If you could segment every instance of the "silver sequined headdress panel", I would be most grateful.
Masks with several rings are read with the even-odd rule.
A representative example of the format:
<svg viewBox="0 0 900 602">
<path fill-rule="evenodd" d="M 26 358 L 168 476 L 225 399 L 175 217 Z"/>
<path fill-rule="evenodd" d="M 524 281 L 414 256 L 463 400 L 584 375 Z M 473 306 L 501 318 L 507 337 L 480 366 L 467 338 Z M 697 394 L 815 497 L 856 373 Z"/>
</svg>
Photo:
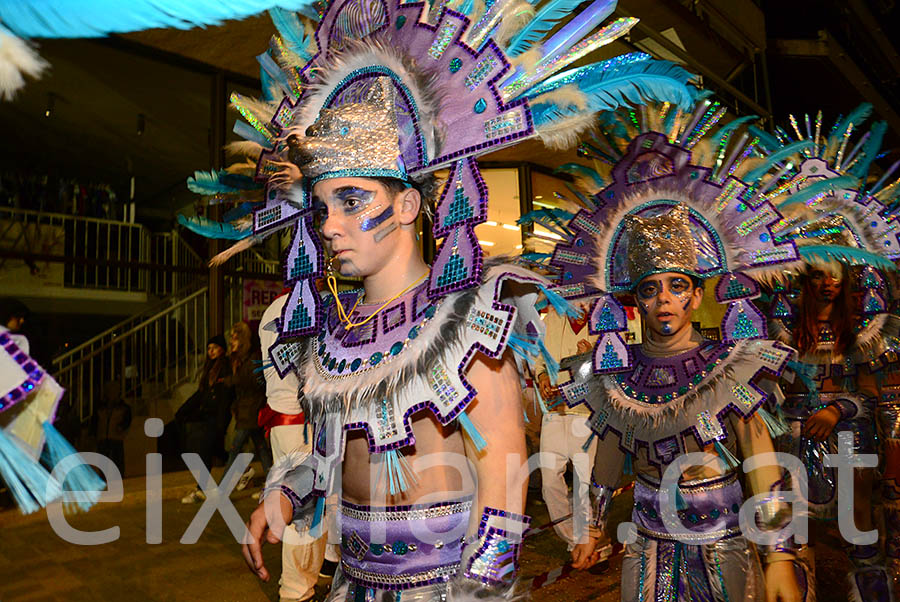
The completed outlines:
<svg viewBox="0 0 900 602">
<path fill-rule="evenodd" d="M 353 99 L 345 103 L 322 109 L 316 121 L 306 129 L 305 136 L 291 135 L 287 140 L 291 161 L 298 165 L 303 175 L 314 182 L 325 178 L 352 175 L 407 179 L 406 170 L 402 164 L 394 86 L 388 77 L 379 77 L 371 80 L 371 84 L 359 100 Z"/>
<path fill-rule="evenodd" d="M 670 211 L 654 217 L 642 217 L 632 214 L 625 217 L 626 236 L 628 241 L 627 254 L 627 267 L 630 281 L 635 285 L 648 275 L 666 272 L 678 272 L 697 277 L 698 266 L 696 248 L 689 221 L 689 208 L 684 204 L 680 203 L 673 206 Z"/>
</svg>

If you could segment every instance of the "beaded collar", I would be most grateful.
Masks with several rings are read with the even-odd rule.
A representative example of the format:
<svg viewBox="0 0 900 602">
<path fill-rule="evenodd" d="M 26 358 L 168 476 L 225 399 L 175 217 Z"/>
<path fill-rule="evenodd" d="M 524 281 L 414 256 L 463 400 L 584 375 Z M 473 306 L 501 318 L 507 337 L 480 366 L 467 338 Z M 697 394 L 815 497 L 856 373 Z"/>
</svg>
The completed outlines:
<svg viewBox="0 0 900 602">
<path fill-rule="evenodd" d="M 693 349 L 677 355 L 666 357 L 652 357 L 643 353 L 640 345 L 630 345 L 634 359 L 634 368 L 631 372 L 615 374 L 615 379 L 621 390 L 628 396 L 639 401 L 653 404 L 664 403 L 672 400 L 677 396 L 684 395 L 702 383 L 705 377 L 728 357 L 735 345 L 706 341 Z"/>
<path fill-rule="evenodd" d="M 318 374 L 326 379 L 333 380 L 351 377 L 391 361 L 402 353 L 418 335 L 421 329 L 435 314 L 442 300 L 430 300 L 427 295 L 428 285 L 427 280 L 383 309 L 379 315 L 362 326 L 347 330 L 339 318 L 335 303 L 327 311 L 325 328 L 312 343 L 313 361 Z M 378 309 L 377 305 L 361 306 L 354 310 L 350 317 L 351 321 L 357 322 L 366 318 Z M 339 295 L 341 303 L 351 308 L 364 292 L 353 291 Z"/>
</svg>

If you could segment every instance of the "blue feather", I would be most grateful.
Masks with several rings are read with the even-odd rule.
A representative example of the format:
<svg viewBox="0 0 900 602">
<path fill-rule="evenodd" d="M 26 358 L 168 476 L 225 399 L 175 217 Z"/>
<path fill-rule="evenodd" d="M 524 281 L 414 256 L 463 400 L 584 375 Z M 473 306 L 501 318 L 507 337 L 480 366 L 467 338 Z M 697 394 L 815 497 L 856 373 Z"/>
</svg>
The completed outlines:
<svg viewBox="0 0 900 602">
<path fill-rule="evenodd" d="M 742 125 L 748 122 L 758 119 L 758 116 L 754 115 L 750 115 L 744 117 L 738 118 L 721 127 L 716 134 L 713 140 L 713 148 L 717 147 L 725 138 Z"/>
<path fill-rule="evenodd" d="M 597 171 L 586 166 L 575 163 L 566 163 L 556 168 L 555 172 L 560 172 L 587 178 L 595 183 L 598 187 L 602 188 L 606 186 L 605 182 Z"/>
<path fill-rule="evenodd" d="M 575 68 L 563 71 L 545 80 L 541 84 L 523 91 L 515 98 L 533 98 L 539 95 L 556 89 L 562 86 L 585 79 L 595 77 L 602 72 L 619 68 L 624 66 L 653 60 L 651 55 L 640 52 L 634 52 L 582 67 Z"/>
<path fill-rule="evenodd" d="M 474 0 L 465 0 L 465 1 L 458 11 L 467 16 L 471 16 L 472 12 L 474 9 Z"/>
<path fill-rule="evenodd" d="M 620 108 L 646 104 L 650 102 L 669 102 L 682 108 L 690 108 L 694 102 L 694 93 L 687 85 L 687 81 L 693 76 L 681 67 L 665 61 L 645 61 L 615 69 L 611 69 L 578 81 L 577 85 L 587 98 L 589 112 L 614 111 Z M 537 127 L 568 117 L 588 112 L 573 106 L 562 107 L 552 103 L 544 102 L 532 105 L 534 122 Z"/>
<path fill-rule="evenodd" d="M 563 19 L 570 16 L 585 0 L 549 0 L 536 14 L 510 41 L 507 48 L 507 56 L 512 57 L 518 56 L 530 48 L 533 43 L 540 39 Z"/>
<path fill-rule="evenodd" d="M 875 123 L 871 129 L 869 138 L 865 143 L 858 156 L 859 160 L 848 170 L 848 173 L 864 181 L 869 172 L 870 166 L 875 159 L 882 144 L 887 128 L 887 122 L 880 121 Z"/>
<path fill-rule="evenodd" d="M 223 170 L 216 172 L 195 171 L 194 175 L 186 180 L 188 189 L 195 193 L 205 195 L 212 195 L 222 193 L 236 193 L 245 190 L 254 190 L 261 189 L 262 185 L 256 182 L 250 177 L 228 173 Z"/>
<path fill-rule="evenodd" d="M 761 147 L 770 152 L 774 151 L 782 146 L 780 142 L 774 136 L 757 126 L 752 125 L 748 127 L 748 132 L 752 135 L 759 138 Z"/>
<path fill-rule="evenodd" d="M 241 204 L 225 213 L 223 217 L 223 221 L 230 222 L 235 221 L 253 212 L 253 210 L 257 207 L 257 203 L 248 201 Z"/>
<path fill-rule="evenodd" d="M 814 142 L 810 140 L 802 140 L 804 141 L 795 142 L 784 147 L 768 156 L 762 165 L 751 171 L 746 174 L 744 181 L 752 183 L 761 177 L 773 167 L 777 163 L 789 157 L 806 149 L 812 148 Z"/>
<path fill-rule="evenodd" d="M 878 269 L 891 270 L 897 269 L 894 263 L 888 259 L 879 255 L 862 249 L 838 245 L 810 245 L 808 246 L 798 246 L 798 250 L 802 258 L 807 261 L 820 260 L 824 261 L 839 260 L 854 264 L 863 265 L 867 264 Z"/>
<path fill-rule="evenodd" d="M 854 188 L 858 183 L 858 179 L 851 176 L 840 176 L 835 178 L 831 178 L 815 182 L 808 186 L 791 195 L 784 201 L 778 204 L 777 208 L 782 209 L 789 206 L 805 202 L 823 193 L 827 194 L 843 188 Z"/>
<path fill-rule="evenodd" d="M 830 145 L 838 143 L 839 139 L 843 136 L 850 124 L 853 124 L 855 130 L 859 130 L 862 123 L 871 115 L 873 108 L 872 104 L 868 103 L 862 103 L 843 119 L 838 122 L 832 131 L 829 137 L 828 144 Z"/>
<path fill-rule="evenodd" d="M 305 30 L 303 25 L 295 13 L 278 7 L 269 10 L 269 14 L 272 21 L 282 38 L 286 47 L 291 51 L 298 55 L 303 61 L 307 61 L 312 57 L 308 49 L 311 43 L 310 38 L 305 34 Z"/>
<path fill-rule="evenodd" d="M 188 218 L 178 213 L 177 218 L 178 223 L 191 231 L 207 238 L 218 239 L 237 240 L 241 240 L 250 236 L 253 234 L 252 229 L 244 230 L 238 230 L 230 224 L 221 223 L 198 216 L 192 218 Z"/>
<path fill-rule="evenodd" d="M 103 37 L 111 33 L 120 33 L 155 28 L 189 29 L 196 26 L 219 25 L 225 20 L 245 18 L 276 6 L 306 13 L 312 11 L 313 2 L 309 0 L 130 0 L 126 1 L 116 0 L 44 0 L 39 2 L 0 2 L 0 22 L 19 36 L 30 38 L 84 38 Z"/>
</svg>

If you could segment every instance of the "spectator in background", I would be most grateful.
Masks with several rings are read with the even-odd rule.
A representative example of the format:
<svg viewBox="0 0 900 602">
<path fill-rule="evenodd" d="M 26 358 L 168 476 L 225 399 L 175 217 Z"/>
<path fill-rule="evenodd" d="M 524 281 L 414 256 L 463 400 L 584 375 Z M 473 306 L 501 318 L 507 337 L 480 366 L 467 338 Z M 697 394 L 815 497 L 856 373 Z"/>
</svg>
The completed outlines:
<svg viewBox="0 0 900 602">
<path fill-rule="evenodd" d="M 93 430 L 96 436 L 98 452 L 113 461 L 121 475 L 125 475 L 124 441 L 132 421 L 132 409 L 121 398 L 121 381 L 113 381 L 105 384 L 103 390 L 103 403 L 95 413 L 93 420 Z"/>
<path fill-rule="evenodd" d="M 236 322 L 232 328 L 230 334 L 229 348 L 232 373 L 227 382 L 233 386 L 235 398 L 232 407 L 235 423 L 234 436 L 225 468 L 226 474 L 248 440 L 252 440 L 257 458 L 261 461 L 263 472 L 268 473 L 272 463 L 270 450 L 264 438 L 263 431 L 258 424 L 258 415 L 260 410 L 266 403 L 265 387 L 262 380 L 262 375 L 255 372 L 255 365 L 261 363 L 259 345 L 253 345 L 251 330 L 247 322 Z M 251 466 L 242 476 L 236 487 L 237 490 L 244 490 L 256 472 Z"/>
<path fill-rule="evenodd" d="M 186 452 L 198 454 L 211 472 L 213 464 L 213 456 L 220 442 L 221 434 L 227 426 L 233 399 L 233 388 L 225 381 L 232 375 L 232 368 L 227 356 L 225 338 L 220 334 L 210 338 L 207 344 L 207 359 L 201 371 L 198 389 L 178 410 L 175 416 L 183 434 L 183 448 Z M 206 496 L 199 485 L 195 490 L 182 498 L 181 502 L 186 504 L 204 500 Z"/>
<path fill-rule="evenodd" d="M 17 299 L 12 298 L 0 299 L 0 326 L 3 326 L 8 331 L 15 334 L 21 332 L 23 328 L 29 312 L 26 306 Z"/>
</svg>

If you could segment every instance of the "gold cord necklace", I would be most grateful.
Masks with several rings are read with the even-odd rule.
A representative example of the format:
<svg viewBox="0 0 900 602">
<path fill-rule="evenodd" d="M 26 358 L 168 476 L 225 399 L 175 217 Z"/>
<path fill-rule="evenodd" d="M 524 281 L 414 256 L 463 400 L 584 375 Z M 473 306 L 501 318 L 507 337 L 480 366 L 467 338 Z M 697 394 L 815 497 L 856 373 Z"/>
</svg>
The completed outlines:
<svg viewBox="0 0 900 602">
<path fill-rule="evenodd" d="M 423 281 L 430 274 L 430 270 L 423 275 L 404 289 L 387 300 L 367 318 L 359 322 L 351 322 L 350 317 L 354 312 L 360 303 L 364 295 L 358 296 L 357 300 L 353 307 L 348 314 L 344 309 L 338 295 L 336 278 L 333 273 L 328 274 L 326 279 L 329 289 L 333 296 L 340 321 L 345 324 L 345 329 L 348 331 L 365 324 L 371 320 L 391 303 Z"/>
</svg>

